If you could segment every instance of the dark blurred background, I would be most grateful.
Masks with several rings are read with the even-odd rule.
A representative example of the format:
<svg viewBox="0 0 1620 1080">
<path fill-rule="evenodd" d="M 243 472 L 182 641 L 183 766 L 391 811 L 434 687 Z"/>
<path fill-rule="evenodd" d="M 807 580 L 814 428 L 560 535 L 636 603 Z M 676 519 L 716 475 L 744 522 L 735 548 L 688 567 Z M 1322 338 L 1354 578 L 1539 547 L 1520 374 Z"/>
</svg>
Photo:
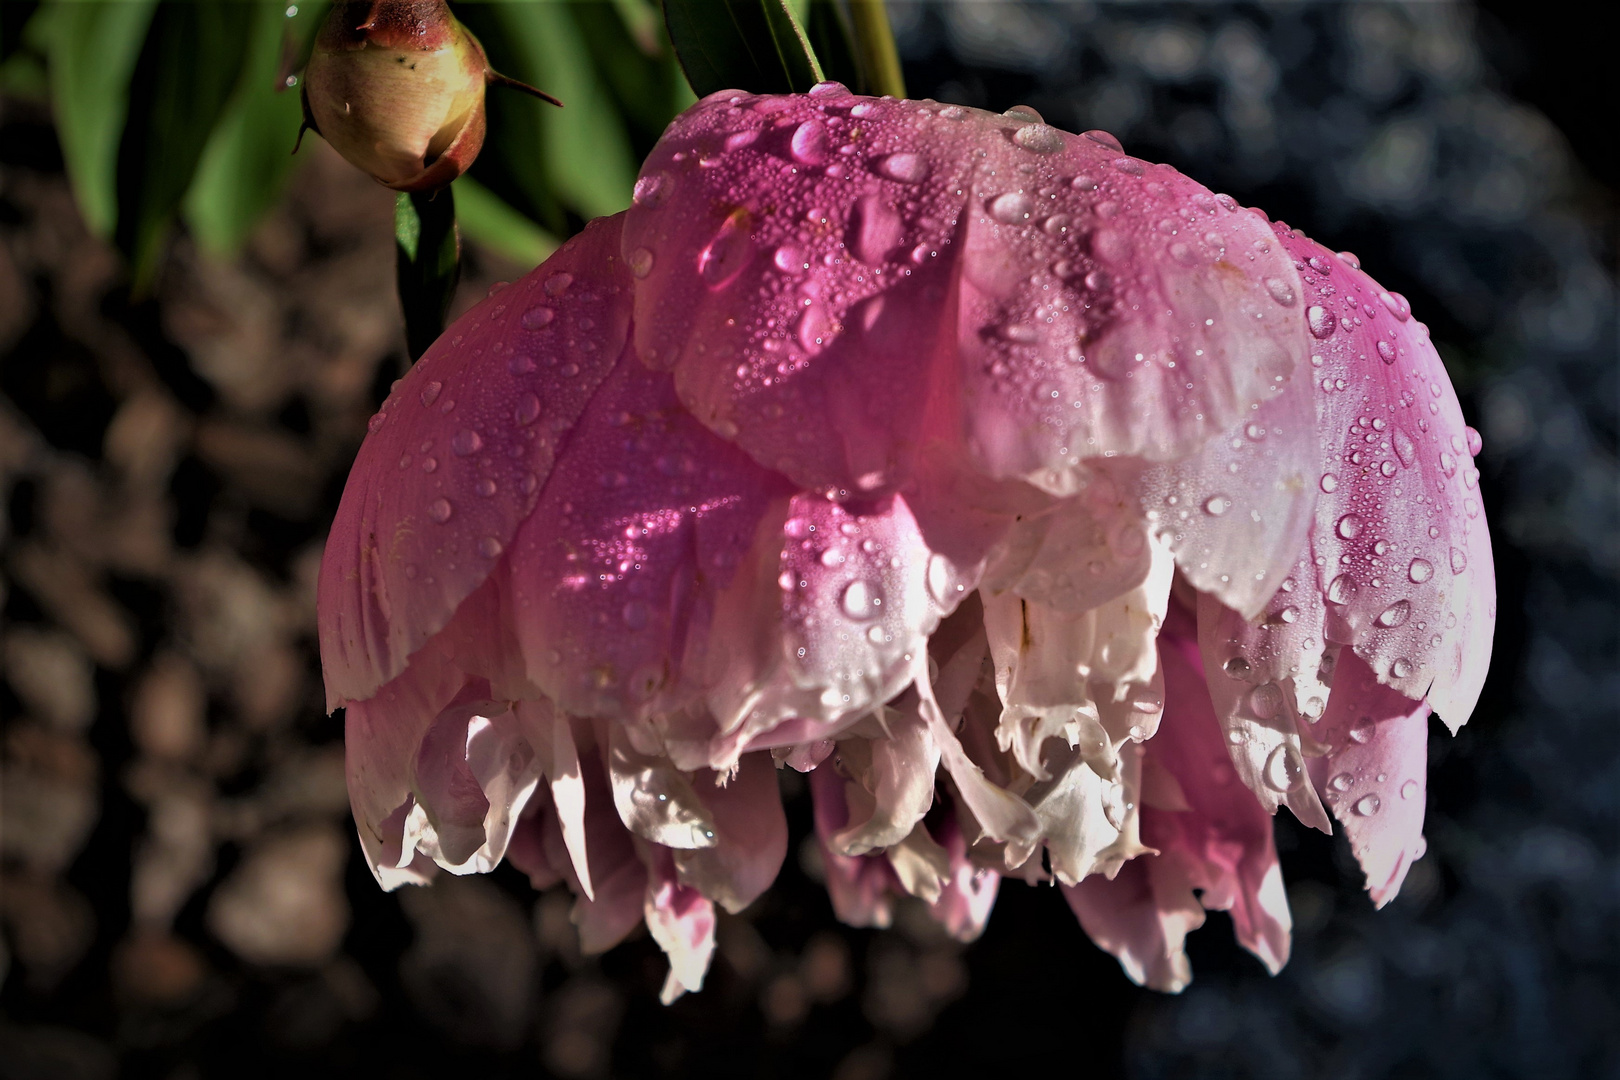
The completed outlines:
<svg viewBox="0 0 1620 1080">
<path fill-rule="evenodd" d="M 132 293 L 117 254 L 85 228 L 70 192 L 49 107 L 8 93 L 0 123 L 0 595 L 4 602 L 0 695 L 0 1080 L 369 1075 L 384 1077 L 830 1076 L 846 1080 L 1020 1070 L 1149 1078 L 1620 1077 L 1620 472 L 1617 468 L 1616 171 L 1610 40 L 1570 6 L 1488 3 L 891 4 L 911 94 L 1000 110 L 1024 102 L 1067 130 L 1109 129 L 1126 145 L 1347 250 L 1427 321 L 1483 443 L 1482 484 L 1496 548 L 1500 603 L 1494 667 L 1476 716 L 1456 739 L 1433 727 L 1426 855 L 1391 906 L 1373 913 L 1345 845 L 1279 818 L 1276 829 L 1296 925 L 1293 961 L 1276 979 L 1235 946 L 1221 914 L 1190 939 L 1196 982 L 1178 998 L 1141 991 L 1084 938 L 1056 893 L 1006 884 L 985 937 L 964 949 L 904 905 L 891 931 L 850 931 L 835 924 L 807 846 L 809 806 L 797 774 L 783 774 L 795 844 L 778 885 L 743 916 L 724 917 L 707 989 L 661 1008 L 662 954 L 644 934 L 599 959 L 577 954 L 562 893 L 534 894 L 512 870 L 383 895 L 360 859 L 344 792 L 341 719 L 323 716 L 312 591 L 323 538 L 367 418 L 406 363 L 392 277 L 391 196 L 311 139 L 282 198 L 233 259 L 217 257 L 182 229 L 144 296 Z M 476 244 L 469 251 L 461 306 L 528 266 Z"/>
</svg>

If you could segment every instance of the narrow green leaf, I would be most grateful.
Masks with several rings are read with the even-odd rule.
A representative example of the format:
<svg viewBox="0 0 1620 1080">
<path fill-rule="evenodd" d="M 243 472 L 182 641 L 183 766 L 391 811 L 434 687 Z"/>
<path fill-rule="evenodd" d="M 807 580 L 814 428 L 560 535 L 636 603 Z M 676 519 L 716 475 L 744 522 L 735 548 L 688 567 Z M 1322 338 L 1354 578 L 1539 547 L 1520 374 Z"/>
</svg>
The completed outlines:
<svg viewBox="0 0 1620 1080">
<path fill-rule="evenodd" d="M 701 97 L 720 90 L 733 88 L 756 93 L 803 93 L 824 79 L 822 69 L 798 19 L 784 0 L 664 0 L 666 24 L 680 63 L 694 92 Z"/>
<path fill-rule="evenodd" d="M 46 57 L 53 110 L 67 171 L 80 210 L 91 230 L 99 236 L 110 237 L 117 217 L 116 166 L 120 137 L 128 111 L 130 81 L 156 7 L 156 0 L 106 0 L 102 2 L 55 0 L 41 7 L 24 31 L 32 45 Z"/>
<path fill-rule="evenodd" d="M 466 238 L 526 267 L 537 266 L 559 246 L 557 239 L 471 177 L 463 175 L 452 184 L 456 195 L 458 225 Z"/>
<path fill-rule="evenodd" d="M 493 87 L 487 97 L 490 131 L 485 143 L 503 155 L 506 169 L 537 209 L 554 198 L 585 219 L 613 213 L 627 207 L 637 169 L 623 121 L 591 60 L 591 54 L 569 5 L 556 3 L 504 2 L 470 5 L 458 11 L 468 26 L 478 34 L 496 70 L 555 95 L 565 103 L 561 109 Z"/>
<path fill-rule="evenodd" d="M 805 26 L 808 37 L 821 60 L 828 78 L 842 82 L 858 94 L 906 96 L 898 54 L 882 0 L 810 0 Z"/>
<path fill-rule="evenodd" d="M 154 16 L 130 84 L 129 112 L 118 151 L 116 241 L 131 263 L 137 292 L 149 287 L 168 228 L 191 182 L 208 140 L 240 77 L 254 23 L 255 8 L 241 3 L 160 3 Z"/>
<path fill-rule="evenodd" d="M 413 363 L 442 333 L 460 275 L 460 249 L 453 188 L 445 188 L 433 193 L 399 193 L 396 198 L 395 224 L 397 288 L 406 327 L 407 349 Z"/>
<path fill-rule="evenodd" d="M 290 7 L 283 0 L 256 3 L 248 56 L 230 104 L 209 140 L 183 205 L 185 221 L 202 247 L 216 256 L 227 257 L 238 251 L 259 219 L 276 201 L 297 160 L 292 154 L 302 120 L 298 92 L 281 77 L 285 49 L 299 50 L 319 26 L 325 4 L 307 3 Z M 298 12 L 289 19 L 286 10 Z"/>
</svg>

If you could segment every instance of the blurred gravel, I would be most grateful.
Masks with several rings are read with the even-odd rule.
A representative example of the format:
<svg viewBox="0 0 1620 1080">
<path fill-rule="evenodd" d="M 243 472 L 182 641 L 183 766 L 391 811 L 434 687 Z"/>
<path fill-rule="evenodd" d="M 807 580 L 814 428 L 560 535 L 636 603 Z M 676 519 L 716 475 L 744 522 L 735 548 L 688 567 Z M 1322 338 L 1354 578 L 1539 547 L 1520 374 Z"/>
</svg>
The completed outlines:
<svg viewBox="0 0 1620 1080">
<path fill-rule="evenodd" d="M 833 923 L 811 844 L 749 912 L 723 919 L 708 988 L 666 1009 L 655 1002 L 665 962 L 645 934 L 600 959 L 580 957 L 561 894 L 534 895 L 513 871 L 381 895 L 358 855 L 344 793 L 340 719 L 322 715 L 312 591 L 322 540 L 366 419 L 405 363 L 392 278 L 390 196 L 310 139 L 292 192 L 235 264 L 214 263 L 180 238 L 153 297 L 130 297 L 113 253 L 86 234 L 72 205 L 47 114 L 9 100 L 0 119 L 0 715 L 0 1080 L 366 1075 L 887 1077 L 1017 1068 L 1149 1078 L 1620 1077 L 1620 491 L 1613 192 L 1591 176 L 1547 117 L 1503 90 L 1513 33 L 1461 4 L 1114 5 L 965 3 L 892 7 L 913 93 L 999 109 L 1026 102 L 1069 130 L 1096 129 L 1357 254 L 1427 320 L 1486 446 L 1482 466 L 1502 588 L 1496 662 L 1481 708 L 1460 737 L 1432 739 L 1428 850 L 1395 903 L 1373 914 L 1344 845 L 1278 821 L 1296 926 L 1294 960 L 1276 980 L 1234 947 L 1222 916 L 1191 939 L 1196 983 L 1177 999 L 1141 992 L 1082 937 L 1058 896 L 1010 884 L 984 939 L 964 950 L 906 904 L 889 932 L 849 931 Z M 522 270 L 471 251 L 460 306 Z M 803 782 L 784 776 L 795 846 L 810 832 Z"/>
</svg>

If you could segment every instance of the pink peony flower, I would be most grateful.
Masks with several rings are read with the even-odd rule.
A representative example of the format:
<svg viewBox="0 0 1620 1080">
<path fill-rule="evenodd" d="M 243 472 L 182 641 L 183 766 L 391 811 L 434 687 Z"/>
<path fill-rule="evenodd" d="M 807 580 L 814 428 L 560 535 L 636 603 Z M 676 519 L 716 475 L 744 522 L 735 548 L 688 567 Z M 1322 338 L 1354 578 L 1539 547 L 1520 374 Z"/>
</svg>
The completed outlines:
<svg viewBox="0 0 1620 1080">
<path fill-rule="evenodd" d="M 1306 824 L 1345 827 L 1376 903 L 1388 902 L 1422 848 L 1426 720 L 1431 705 L 1453 729 L 1468 718 L 1486 674 L 1495 612 L 1491 554 L 1472 461 L 1479 448 L 1422 324 L 1355 264 L 1165 167 L 1128 157 L 1108 134 L 1066 135 L 1023 108 L 999 116 L 931 102 L 862 99 L 831 83 L 806 96 L 710 95 L 674 123 L 643 168 L 632 210 L 593 223 L 535 272 L 469 311 L 399 384 L 371 423 L 328 542 L 320 586 L 320 634 L 330 707 L 347 706 L 350 794 L 364 849 L 383 887 L 490 869 L 507 856 L 540 886 L 567 881 L 584 950 L 608 949 L 643 919 L 671 960 L 666 1000 L 703 982 L 718 906 L 738 912 L 769 887 L 787 839 L 774 769 L 809 771 L 828 889 L 841 919 L 883 926 L 898 895 L 920 896 L 955 936 L 981 931 L 1002 877 L 1059 882 L 1086 930 L 1138 981 L 1174 991 L 1190 978 L 1182 940 L 1210 908 L 1231 910 L 1240 941 L 1275 971 L 1288 957 L 1289 915 L 1268 817 L 1284 804 Z"/>
</svg>

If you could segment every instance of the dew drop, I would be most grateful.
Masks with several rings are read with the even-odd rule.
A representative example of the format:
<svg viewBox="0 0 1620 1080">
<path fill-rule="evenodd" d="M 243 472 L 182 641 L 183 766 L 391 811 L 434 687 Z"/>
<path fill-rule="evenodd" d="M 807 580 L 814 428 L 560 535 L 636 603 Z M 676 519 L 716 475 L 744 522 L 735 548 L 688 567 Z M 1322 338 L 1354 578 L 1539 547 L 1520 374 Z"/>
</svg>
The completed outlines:
<svg viewBox="0 0 1620 1080">
<path fill-rule="evenodd" d="M 524 375 L 533 373 L 536 369 L 535 360 L 530 356 L 523 353 L 517 353 L 508 361 L 507 368 L 508 372 L 513 375 Z"/>
<path fill-rule="evenodd" d="M 1028 220 L 1033 208 L 1030 199 L 1021 193 L 1013 192 L 1001 195 L 992 200 L 989 206 L 990 216 L 1005 224 L 1017 224 Z"/>
<path fill-rule="evenodd" d="M 1416 558 L 1409 564 L 1408 577 L 1412 582 L 1421 584 L 1430 580 L 1433 575 L 1433 566 L 1426 559 Z"/>
<path fill-rule="evenodd" d="M 1096 129 L 1083 132 L 1084 137 L 1094 142 L 1119 152 L 1123 152 L 1122 143 L 1113 135 L 1105 130 Z"/>
<path fill-rule="evenodd" d="M 548 277 L 544 283 L 543 288 L 548 296 L 555 297 L 562 295 L 570 287 L 574 280 L 572 275 L 566 272 L 559 272 Z"/>
<path fill-rule="evenodd" d="M 1368 794 L 1355 802 L 1354 807 L 1355 812 L 1360 816 L 1369 817 L 1376 814 L 1381 807 L 1381 799 L 1375 794 Z"/>
<path fill-rule="evenodd" d="M 1235 679 L 1244 679 L 1250 672 L 1251 668 L 1247 659 L 1241 656 L 1235 656 L 1224 663 L 1223 670 L 1227 675 Z"/>
<path fill-rule="evenodd" d="M 1022 148 L 1037 153 L 1046 154 L 1063 150 L 1064 142 L 1061 133 L 1052 127 L 1041 123 L 1036 123 L 1018 129 L 1013 135 L 1013 141 Z"/>
<path fill-rule="evenodd" d="M 1403 466 L 1411 468 L 1416 459 L 1416 448 L 1412 439 L 1404 431 L 1397 427 L 1393 432 L 1392 439 L 1395 451 Z"/>
<path fill-rule="evenodd" d="M 750 242 L 738 219 L 739 215 L 734 213 L 698 255 L 697 268 L 700 278 L 712 289 L 720 289 L 731 283 L 746 265 L 752 254 Z"/>
<path fill-rule="evenodd" d="M 1305 774 L 1303 761 L 1298 750 L 1290 745 L 1282 745 L 1275 748 L 1268 757 L 1264 770 L 1265 782 L 1276 791 L 1285 793 L 1292 790 L 1300 784 Z"/>
<path fill-rule="evenodd" d="M 1320 696 L 1313 696 L 1305 701 L 1302 711 L 1307 721 L 1313 724 L 1319 722 L 1325 710 L 1325 702 Z"/>
<path fill-rule="evenodd" d="M 1337 490 L 1338 486 L 1338 479 L 1333 473 L 1326 473 L 1321 477 L 1319 486 L 1323 492 L 1331 494 Z"/>
<path fill-rule="evenodd" d="M 1382 360 L 1387 364 L 1393 364 L 1396 358 L 1396 351 L 1393 345 L 1389 341 L 1381 340 L 1377 342 L 1377 351 Z"/>
<path fill-rule="evenodd" d="M 498 489 L 498 485 L 494 479 L 487 477 L 483 477 L 478 480 L 475 485 L 475 493 L 482 497 L 489 497 L 494 495 Z"/>
<path fill-rule="evenodd" d="M 421 468 L 424 473 L 430 474 L 437 470 L 438 464 L 436 458 L 429 456 L 422 459 Z"/>
<path fill-rule="evenodd" d="M 1442 471 L 1447 478 L 1454 477 L 1457 469 L 1455 458 L 1450 453 L 1442 451 L 1439 457 L 1440 466 Z"/>
<path fill-rule="evenodd" d="M 496 558 L 503 552 L 503 546 L 499 540 L 492 536 L 486 536 L 479 541 L 478 549 L 481 555 L 487 558 Z"/>
<path fill-rule="evenodd" d="M 1449 554 L 1449 561 L 1452 573 L 1456 575 L 1462 574 L 1467 568 L 1467 555 L 1461 548 L 1451 547 Z"/>
<path fill-rule="evenodd" d="M 1322 306 L 1313 305 L 1307 309 L 1307 320 L 1310 331 L 1317 339 L 1325 339 L 1333 334 L 1337 325 L 1335 318 Z"/>
<path fill-rule="evenodd" d="M 430 517 L 436 522 L 442 524 L 450 520 L 453 514 L 453 507 L 449 500 L 441 497 L 429 504 L 428 511 Z"/>
<path fill-rule="evenodd" d="M 1342 516 L 1337 522 L 1336 531 L 1343 538 L 1349 540 L 1358 537 L 1363 529 L 1363 522 L 1359 515 L 1351 513 Z"/>
<path fill-rule="evenodd" d="M 817 165 L 826 159 L 826 134 L 824 125 L 818 120 L 811 119 L 803 122 L 795 130 L 790 140 L 790 148 L 793 158 L 803 164 Z"/>
<path fill-rule="evenodd" d="M 917 183 L 926 177 L 929 171 L 928 161 L 919 154 L 908 152 L 902 152 L 889 155 L 879 164 L 879 172 L 886 177 L 904 183 Z"/>
<path fill-rule="evenodd" d="M 1467 451 L 1472 456 L 1477 457 L 1481 454 L 1483 447 L 1482 436 L 1473 426 L 1466 426 L 1465 431 Z"/>
<path fill-rule="evenodd" d="M 1392 662 L 1390 670 L 1392 675 L 1397 678 L 1406 678 L 1411 676 L 1414 670 L 1414 666 L 1410 660 L 1401 656 Z"/>
<path fill-rule="evenodd" d="M 1411 799 L 1418 793 L 1420 784 L 1414 779 L 1408 779 L 1400 786 L 1400 795 L 1402 799 Z"/>
<path fill-rule="evenodd" d="M 1400 293 L 1380 292 L 1379 297 L 1384 306 L 1401 322 L 1407 321 L 1410 316 L 1410 305 Z"/>
<path fill-rule="evenodd" d="M 639 279 L 646 278 L 653 268 L 655 259 L 652 251 L 644 247 L 639 247 L 630 253 L 627 260 L 630 269 L 633 275 Z"/>
<path fill-rule="evenodd" d="M 386 412 L 378 411 L 369 418 L 367 424 L 368 433 L 375 433 L 383 426 L 387 418 Z"/>
<path fill-rule="evenodd" d="M 1222 495 L 1215 495 L 1206 500 L 1203 507 L 1207 514 L 1218 517 L 1223 515 L 1234 505 L 1229 497 Z"/>
<path fill-rule="evenodd" d="M 526 310 L 520 318 L 520 324 L 524 329 L 532 331 L 540 330 L 550 324 L 555 318 L 555 309 L 542 305 L 537 305 Z"/>
<path fill-rule="evenodd" d="M 659 172 L 639 177 L 633 188 L 633 199 L 636 205 L 650 209 L 656 208 L 664 203 L 673 188 L 673 183 L 666 174 Z"/>
<path fill-rule="evenodd" d="M 850 618 L 863 621 L 874 616 L 880 603 L 873 587 L 864 581 L 858 580 L 848 585 L 843 592 L 841 599 L 841 609 Z"/>
<path fill-rule="evenodd" d="M 786 244 L 777 248 L 773 258 L 774 265 L 783 272 L 801 272 L 805 266 L 805 258 L 803 250 L 794 245 Z"/>
<path fill-rule="evenodd" d="M 1291 306 L 1295 300 L 1295 296 L 1292 286 L 1285 280 L 1278 278 L 1267 278 L 1264 283 L 1271 297 L 1279 304 L 1283 306 Z"/>
<path fill-rule="evenodd" d="M 420 397 L 421 402 L 424 407 L 430 406 L 437 401 L 443 388 L 442 382 L 436 380 L 427 383 L 421 392 Z"/>
<path fill-rule="evenodd" d="M 538 418 L 542 410 L 541 402 L 535 394 L 526 394 L 518 402 L 514 409 L 514 418 L 519 425 L 528 425 Z"/>
<path fill-rule="evenodd" d="M 471 429 L 462 429 L 452 438 L 452 448 L 457 456 L 469 456 L 483 447 L 483 439 L 479 433 Z"/>
<path fill-rule="evenodd" d="M 1329 586 L 1327 597 L 1329 601 L 1342 606 L 1351 602 L 1356 594 L 1359 587 L 1355 579 L 1348 574 L 1340 574 L 1332 580 Z"/>
<path fill-rule="evenodd" d="M 1339 773 L 1330 780 L 1329 786 L 1336 791 L 1342 793 L 1346 792 L 1354 785 L 1354 778 L 1348 773 Z"/>
<path fill-rule="evenodd" d="M 1254 687 L 1249 694 L 1249 705 L 1254 715 L 1263 720 L 1272 718 L 1278 713 L 1283 704 L 1282 690 L 1274 683 L 1264 683 Z"/>
</svg>

